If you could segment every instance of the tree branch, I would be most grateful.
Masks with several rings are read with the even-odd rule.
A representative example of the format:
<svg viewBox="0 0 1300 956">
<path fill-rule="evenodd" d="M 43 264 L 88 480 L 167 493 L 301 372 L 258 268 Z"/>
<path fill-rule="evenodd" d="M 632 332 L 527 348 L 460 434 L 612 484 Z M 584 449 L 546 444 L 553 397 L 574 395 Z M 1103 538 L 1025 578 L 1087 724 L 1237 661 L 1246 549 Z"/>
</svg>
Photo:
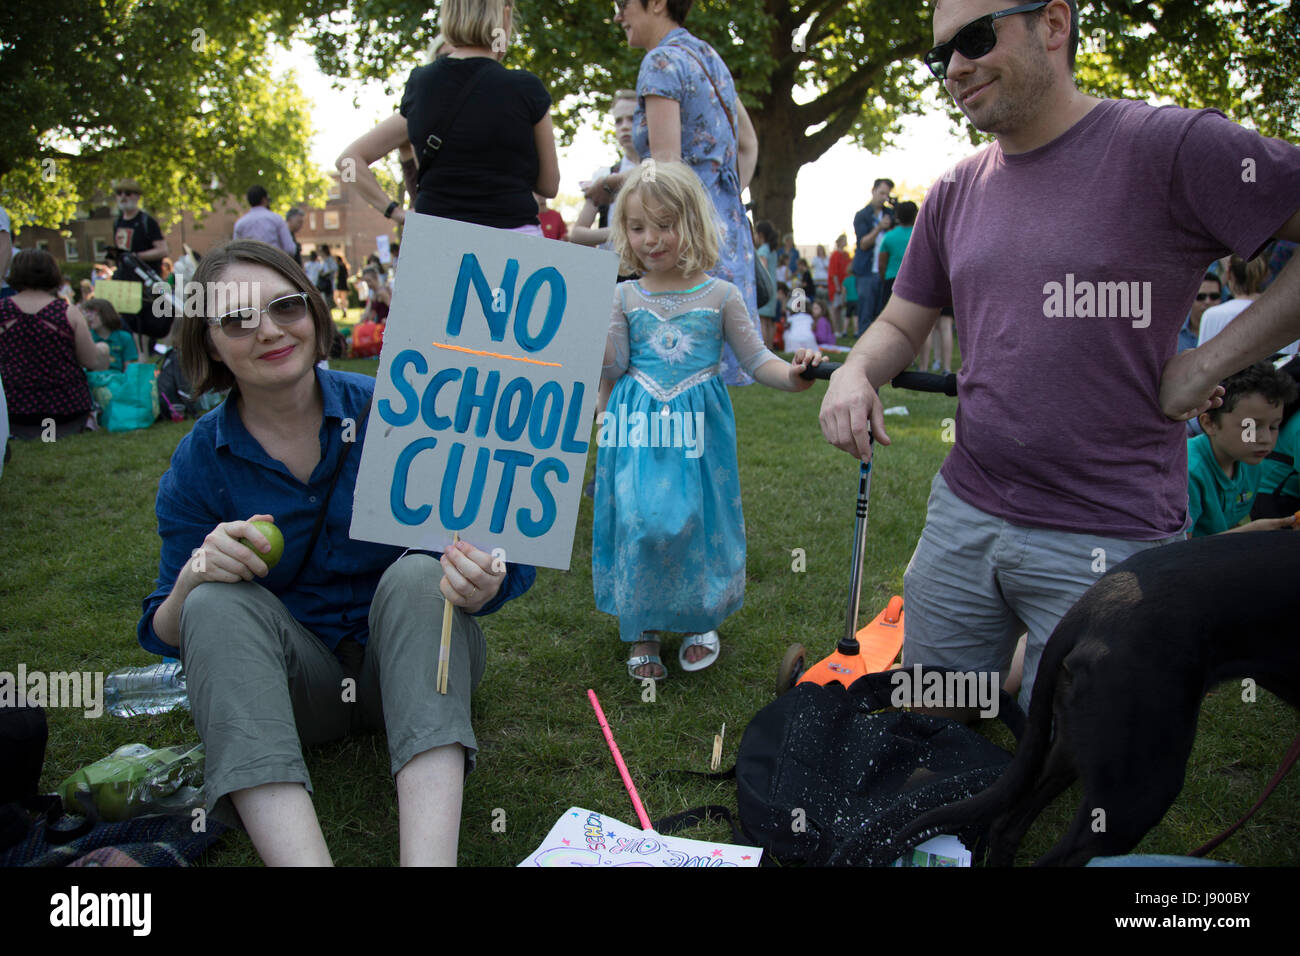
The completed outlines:
<svg viewBox="0 0 1300 956">
<path fill-rule="evenodd" d="M 883 68 L 857 70 L 850 77 L 811 102 L 794 106 L 792 111 L 796 120 L 805 128 L 827 121 L 835 114 L 847 106 L 861 103 L 867 92 L 872 89 Z"/>
<path fill-rule="evenodd" d="M 928 39 L 917 38 L 909 42 L 890 49 L 883 60 L 870 69 L 859 69 L 848 79 L 811 102 L 793 107 L 793 113 L 797 121 L 803 123 L 805 128 L 827 121 L 841 109 L 850 104 L 860 105 L 867 91 L 873 88 L 883 74 L 885 67 L 901 59 L 916 57 L 928 48 Z"/>
<path fill-rule="evenodd" d="M 825 36 L 829 29 L 831 17 L 847 6 L 851 0 L 823 0 L 808 8 L 811 15 L 816 17 L 815 25 L 810 28 L 805 40 L 805 46 L 811 47 Z"/>
<path fill-rule="evenodd" d="M 842 110 L 820 130 L 814 134 L 805 137 L 795 148 L 801 165 L 816 160 L 847 134 L 856 121 L 861 103 Z"/>
</svg>

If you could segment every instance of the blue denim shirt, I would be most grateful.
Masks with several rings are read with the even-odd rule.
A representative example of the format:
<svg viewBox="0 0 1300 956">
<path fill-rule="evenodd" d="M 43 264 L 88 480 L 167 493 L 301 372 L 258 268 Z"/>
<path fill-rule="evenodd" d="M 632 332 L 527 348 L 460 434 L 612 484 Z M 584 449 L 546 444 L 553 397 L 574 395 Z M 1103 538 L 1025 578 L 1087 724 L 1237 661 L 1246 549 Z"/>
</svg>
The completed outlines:
<svg viewBox="0 0 1300 956">
<path fill-rule="evenodd" d="M 881 216 L 872 206 L 868 205 L 856 213 L 853 222 L 856 239 L 854 256 L 851 265 L 851 273 L 856 276 L 865 276 L 870 275 L 875 271 L 874 258 L 874 248 L 867 250 L 860 248 L 860 244 L 863 238 L 874 229 Z"/>
<path fill-rule="evenodd" d="M 1189 314 L 1179 332 L 1177 343 L 1177 354 L 1196 347 L 1198 339 L 1198 333 L 1190 330 L 1190 314 Z"/>
<path fill-rule="evenodd" d="M 285 539 L 283 557 L 267 576 L 253 579 L 277 595 L 294 617 L 331 649 L 347 638 L 366 643 L 370 605 L 383 572 L 405 551 L 401 547 L 350 539 L 349 532 L 365 425 L 354 430 L 357 447 L 348 457 L 329 503 L 328 514 L 315 548 L 292 590 L 285 590 L 302 562 L 322 502 L 339 459 L 351 446 L 343 440 L 343 419 L 357 420 L 374 391 L 374 379 L 360 374 L 316 369 L 324 410 L 319 436 L 322 456 L 305 486 L 280 462 L 270 456 L 246 429 L 231 399 L 199 420 L 179 444 L 159 485 L 156 508 L 162 546 L 157 587 L 145 600 L 137 631 L 141 646 L 156 654 L 175 655 L 177 649 L 162 642 L 153 629 L 153 615 L 170 593 L 184 563 L 219 523 L 270 513 Z M 499 593 L 476 614 L 486 615 L 531 587 L 537 571 L 530 565 L 507 564 L 507 577 Z"/>
</svg>

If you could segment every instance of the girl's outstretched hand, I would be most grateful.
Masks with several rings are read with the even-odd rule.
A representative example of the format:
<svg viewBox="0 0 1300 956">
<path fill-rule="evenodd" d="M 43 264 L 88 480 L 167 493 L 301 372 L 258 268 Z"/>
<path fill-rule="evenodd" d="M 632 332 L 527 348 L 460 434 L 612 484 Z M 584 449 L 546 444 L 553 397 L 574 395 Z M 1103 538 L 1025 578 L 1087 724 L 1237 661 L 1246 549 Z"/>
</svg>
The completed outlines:
<svg viewBox="0 0 1300 956">
<path fill-rule="evenodd" d="M 789 376 L 792 390 L 796 391 L 805 390 L 811 387 L 813 380 L 801 378 L 801 374 L 806 368 L 819 366 L 825 357 L 818 350 L 802 348 L 795 352 L 790 365 Z"/>
<path fill-rule="evenodd" d="M 440 591 L 447 601 L 469 613 L 475 613 L 497 595 L 507 575 L 504 562 L 464 541 L 460 541 L 448 547 L 440 559 L 444 574 L 440 584 Z"/>
</svg>

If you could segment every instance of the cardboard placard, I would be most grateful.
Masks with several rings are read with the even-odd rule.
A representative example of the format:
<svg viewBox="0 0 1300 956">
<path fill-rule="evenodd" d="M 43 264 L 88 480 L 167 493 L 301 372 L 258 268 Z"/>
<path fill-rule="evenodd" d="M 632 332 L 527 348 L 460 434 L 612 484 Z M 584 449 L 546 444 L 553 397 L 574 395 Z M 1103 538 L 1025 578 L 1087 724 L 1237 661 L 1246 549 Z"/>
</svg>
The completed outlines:
<svg viewBox="0 0 1300 956">
<path fill-rule="evenodd" d="M 143 284 L 137 281 L 101 279 L 93 286 L 94 296 L 110 303 L 120 313 L 135 314 L 140 312 L 143 304 Z"/>
<path fill-rule="evenodd" d="M 406 217 L 399 280 L 395 285 L 356 488 L 351 534 L 352 538 L 443 552 L 454 534 L 484 550 L 501 549 L 505 561 L 568 570 L 617 272 L 617 259 L 610 253 L 512 232 L 412 213 Z"/>
</svg>

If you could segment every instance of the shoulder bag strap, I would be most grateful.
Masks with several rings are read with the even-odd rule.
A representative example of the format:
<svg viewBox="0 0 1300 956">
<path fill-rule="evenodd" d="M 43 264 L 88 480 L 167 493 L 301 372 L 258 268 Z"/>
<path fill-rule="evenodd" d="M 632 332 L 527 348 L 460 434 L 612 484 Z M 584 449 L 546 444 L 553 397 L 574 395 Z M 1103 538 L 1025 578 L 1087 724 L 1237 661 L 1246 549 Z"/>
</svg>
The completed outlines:
<svg viewBox="0 0 1300 956">
<path fill-rule="evenodd" d="M 449 108 L 444 110 L 437 123 L 433 124 L 435 129 L 441 129 L 444 134 L 449 133 L 455 121 L 475 87 L 487 72 L 501 67 L 500 63 L 494 60 L 489 60 L 487 65 L 480 67 L 462 88 L 461 92 Z M 417 189 L 425 174 L 434 164 L 446 137 L 431 131 L 420 149 L 420 159 L 416 179 Z"/>
<path fill-rule="evenodd" d="M 342 470 L 356 441 L 349 443 L 342 453 L 331 477 L 329 485 L 317 515 L 311 537 L 301 563 L 288 583 L 283 590 L 288 591 L 294 587 L 310 559 L 323 527 L 330 500 Z M 357 435 L 368 416 L 374 396 L 367 402 L 357 422 Z"/>
<path fill-rule="evenodd" d="M 716 97 L 723 109 L 737 142 L 737 152 L 739 132 L 737 120 L 733 116 L 725 100 L 707 67 L 694 51 L 685 45 L 678 43 L 672 43 L 668 45 L 682 50 L 698 64 L 712 87 Z"/>
</svg>

